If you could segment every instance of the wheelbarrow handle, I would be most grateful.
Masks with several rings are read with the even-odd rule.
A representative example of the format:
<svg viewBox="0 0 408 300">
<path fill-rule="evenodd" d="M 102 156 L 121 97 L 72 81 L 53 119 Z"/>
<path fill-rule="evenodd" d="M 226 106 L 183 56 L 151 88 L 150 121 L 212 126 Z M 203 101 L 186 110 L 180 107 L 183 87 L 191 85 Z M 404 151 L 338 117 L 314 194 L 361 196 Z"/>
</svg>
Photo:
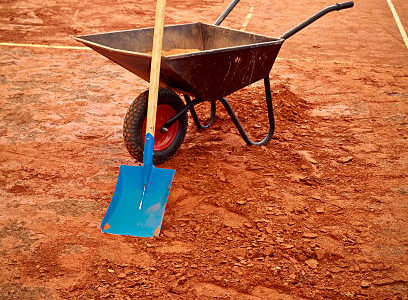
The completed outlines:
<svg viewBox="0 0 408 300">
<path fill-rule="evenodd" d="M 285 33 L 281 36 L 281 39 L 285 39 L 285 40 L 298 32 L 326 14 L 333 11 L 337 11 L 353 7 L 355 2 L 351 1 L 347 1 L 349 2 L 337 3 L 322 10 L 311 17 Z"/>
<path fill-rule="evenodd" d="M 219 26 L 223 21 L 229 14 L 239 2 L 241 0 L 233 0 L 223 13 L 221 14 L 214 24 L 215 26 Z"/>
<path fill-rule="evenodd" d="M 339 8 L 337 10 L 347 9 L 348 8 L 352 8 L 354 6 L 354 2 L 352 1 L 347 1 L 349 2 L 338 3 L 335 5 Z"/>
</svg>

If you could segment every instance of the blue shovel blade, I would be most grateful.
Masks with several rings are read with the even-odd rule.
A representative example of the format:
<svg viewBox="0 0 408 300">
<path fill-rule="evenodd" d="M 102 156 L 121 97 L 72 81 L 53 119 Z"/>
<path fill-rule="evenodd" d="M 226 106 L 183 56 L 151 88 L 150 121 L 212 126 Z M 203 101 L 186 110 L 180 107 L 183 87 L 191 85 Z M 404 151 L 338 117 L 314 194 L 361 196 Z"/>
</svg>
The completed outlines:
<svg viewBox="0 0 408 300">
<path fill-rule="evenodd" d="M 133 166 L 121 165 L 120 167 L 118 179 L 112 199 L 101 225 L 102 232 L 121 235 L 128 235 L 142 237 L 151 237 L 159 235 L 162 223 L 163 217 L 175 170 L 157 168 L 152 166 L 151 176 L 149 182 L 149 187 L 143 197 L 144 183 L 144 166 Z"/>
</svg>

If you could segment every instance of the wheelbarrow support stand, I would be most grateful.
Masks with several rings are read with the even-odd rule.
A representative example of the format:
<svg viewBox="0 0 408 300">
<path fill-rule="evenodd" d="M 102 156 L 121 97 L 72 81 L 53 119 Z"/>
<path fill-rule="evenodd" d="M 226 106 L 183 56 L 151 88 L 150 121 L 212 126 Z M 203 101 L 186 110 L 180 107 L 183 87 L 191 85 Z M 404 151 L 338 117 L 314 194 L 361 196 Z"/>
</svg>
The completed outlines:
<svg viewBox="0 0 408 300">
<path fill-rule="evenodd" d="M 228 113 L 235 126 L 238 130 L 241 136 L 247 145 L 254 145 L 261 146 L 266 144 L 270 141 L 273 136 L 275 128 L 274 114 L 273 109 L 269 78 L 264 78 L 265 94 L 268 113 L 269 127 L 268 133 L 264 139 L 258 142 L 253 142 L 249 137 L 232 108 L 224 96 L 220 101 Z"/>
<path fill-rule="evenodd" d="M 256 142 L 252 141 L 249 136 L 246 132 L 231 106 L 225 97 L 218 99 L 223 105 L 241 136 L 247 145 L 256 145 L 261 146 L 266 144 L 270 141 L 273 136 L 275 128 L 275 124 L 272 100 L 269 77 L 264 78 L 265 93 L 268 115 L 269 125 L 269 129 L 267 134 L 265 138 L 260 141 Z M 206 125 L 201 124 L 196 112 L 194 106 L 201 103 L 206 101 L 199 98 L 192 100 L 189 95 L 185 94 L 184 97 L 187 103 L 185 107 L 174 116 L 165 123 L 161 129 L 165 133 L 171 125 L 177 121 L 180 116 L 189 110 L 193 118 L 195 124 L 198 129 L 205 129 L 210 127 L 213 123 L 216 111 L 216 101 L 211 101 L 211 112 L 210 117 Z"/>
</svg>

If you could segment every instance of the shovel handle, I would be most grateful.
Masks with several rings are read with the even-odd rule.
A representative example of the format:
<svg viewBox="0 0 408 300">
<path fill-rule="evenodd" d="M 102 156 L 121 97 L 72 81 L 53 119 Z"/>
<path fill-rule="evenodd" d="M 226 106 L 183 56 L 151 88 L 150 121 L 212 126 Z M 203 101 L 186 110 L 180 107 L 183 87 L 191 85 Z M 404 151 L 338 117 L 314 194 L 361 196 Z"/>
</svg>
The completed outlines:
<svg viewBox="0 0 408 300">
<path fill-rule="evenodd" d="M 157 0 L 156 7 L 156 11 L 154 32 L 152 53 L 151 66 L 149 87 L 148 104 L 146 124 L 146 134 L 150 133 L 154 137 L 155 130 L 156 116 L 158 97 L 158 93 L 160 77 L 161 52 L 162 48 L 162 41 L 164 28 L 164 24 L 165 10 L 166 0 Z"/>
</svg>

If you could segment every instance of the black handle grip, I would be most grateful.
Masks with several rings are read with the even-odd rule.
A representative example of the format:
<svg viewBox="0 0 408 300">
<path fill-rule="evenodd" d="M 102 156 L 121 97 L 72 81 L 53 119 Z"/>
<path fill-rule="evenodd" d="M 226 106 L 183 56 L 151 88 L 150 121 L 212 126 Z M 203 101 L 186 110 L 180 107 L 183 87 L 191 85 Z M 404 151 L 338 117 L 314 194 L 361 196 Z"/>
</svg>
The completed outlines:
<svg viewBox="0 0 408 300">
<path fill-rule="evenodd" d="M 348 8 L 352 8 L 354 6 L 354 2 L 352 1 L 347 1 L 349 2 L 338 3 L 335 5 L 339 8 L 337 10 L 347 9 Z"/>
</svg>

